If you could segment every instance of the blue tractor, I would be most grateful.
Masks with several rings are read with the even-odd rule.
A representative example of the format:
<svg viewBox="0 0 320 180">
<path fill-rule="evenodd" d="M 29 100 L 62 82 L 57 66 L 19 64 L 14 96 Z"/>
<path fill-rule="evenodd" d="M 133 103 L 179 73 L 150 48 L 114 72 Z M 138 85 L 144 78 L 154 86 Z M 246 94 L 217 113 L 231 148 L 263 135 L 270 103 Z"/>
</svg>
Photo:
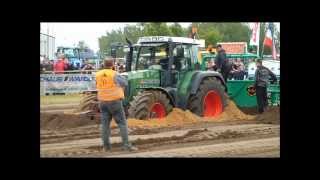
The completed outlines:
<svg viewBox="0 0 320 180">
<path fill-rule="evenodd" d="M 64 54 L 67 59 L 68 57 L 69 62 L 71 62 L 74 67 L 78 69 L 82 66 L 82 59 L 80 55 L 80 50 L 79 48 L 69 47 L 58 47 L 57 49 L 57 53 L 56 55 L 60 54 Z"/>
</svg>

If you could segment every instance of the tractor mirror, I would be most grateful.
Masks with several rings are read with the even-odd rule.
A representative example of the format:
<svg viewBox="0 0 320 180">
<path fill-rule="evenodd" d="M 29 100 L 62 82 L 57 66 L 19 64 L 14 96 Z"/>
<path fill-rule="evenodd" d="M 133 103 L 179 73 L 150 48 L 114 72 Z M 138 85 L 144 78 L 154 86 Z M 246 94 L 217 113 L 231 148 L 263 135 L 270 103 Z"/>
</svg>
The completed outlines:
<svg viewBox="0 0 320 180">
<path fill-rule="evenodd" d="M 177 50 L 177 57 L 184 57 L 184 48 L 182 47 L 178 47 Z"/>
</svg>

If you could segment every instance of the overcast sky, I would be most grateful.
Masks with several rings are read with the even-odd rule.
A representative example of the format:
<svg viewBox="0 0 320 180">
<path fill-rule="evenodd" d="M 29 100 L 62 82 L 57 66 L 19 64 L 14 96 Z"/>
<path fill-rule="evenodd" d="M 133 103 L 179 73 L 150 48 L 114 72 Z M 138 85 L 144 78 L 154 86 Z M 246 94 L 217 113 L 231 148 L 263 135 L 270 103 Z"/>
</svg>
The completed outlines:
<svg viewBox="0 0 320 180">
<path fill-rule="evenodd" d="M 122 28 L 128 24 L 133 25 L 137 23 L 41 23 L 41 32 L 47 34 L 51 35 L 55 37 L 55 43 L 56 47 L 61 46 L 76 46 L 78 42 L 82 40 L 86 42 L 90 48 L 96 51 L 99 49 L 98 38 L 114 29 Z M 191 23 L 180 23 L 182 27 L 188 27 Z M 279 27 L 280 22 L 275 25 Z"/>
</svg>

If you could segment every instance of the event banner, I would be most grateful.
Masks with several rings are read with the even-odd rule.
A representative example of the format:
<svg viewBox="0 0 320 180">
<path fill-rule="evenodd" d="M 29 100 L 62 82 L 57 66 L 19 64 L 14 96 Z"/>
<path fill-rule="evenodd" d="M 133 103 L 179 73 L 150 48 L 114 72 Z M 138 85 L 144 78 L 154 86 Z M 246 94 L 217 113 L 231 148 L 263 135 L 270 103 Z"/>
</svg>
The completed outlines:
<svg viewBox="0 0 320 180">
<path fill-rule="evenodd" d="M 95 88 L 95 75 L 93 74 L 41 74 L 40 77 L 40 90 L 41 95 L 43 95 L 47 93 L 79 93 L 83 91 L 90 90 L 94 90 Z"/>
</svg>

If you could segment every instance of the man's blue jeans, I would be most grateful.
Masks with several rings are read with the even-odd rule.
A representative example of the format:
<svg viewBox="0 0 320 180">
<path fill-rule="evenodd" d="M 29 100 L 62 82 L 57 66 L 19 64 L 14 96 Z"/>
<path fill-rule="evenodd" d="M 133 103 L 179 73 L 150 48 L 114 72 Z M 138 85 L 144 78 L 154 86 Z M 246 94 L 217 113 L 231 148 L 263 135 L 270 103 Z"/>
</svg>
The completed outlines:
<svg viewBox="0 0 320 180">
<path fill-rule="evenodd" d="M 120 130 L 120 134 L 122 139 L 123 147 L 127 148 L 131 146 L 129 142 L 128 134 L 127 121 L 125 116 L 124 109 L 122 104 L 122 100 L 117 100 L 115 101 L 100 101 L 101 119 L 101 123 L 102 127 L 101 129 L 102 139 L 104 147 L 109 148 L 111 148 L 110 137 L 111 132 L 110 128 L 110 124 L 113 117 L 114 118 Z"/>
</svg>

